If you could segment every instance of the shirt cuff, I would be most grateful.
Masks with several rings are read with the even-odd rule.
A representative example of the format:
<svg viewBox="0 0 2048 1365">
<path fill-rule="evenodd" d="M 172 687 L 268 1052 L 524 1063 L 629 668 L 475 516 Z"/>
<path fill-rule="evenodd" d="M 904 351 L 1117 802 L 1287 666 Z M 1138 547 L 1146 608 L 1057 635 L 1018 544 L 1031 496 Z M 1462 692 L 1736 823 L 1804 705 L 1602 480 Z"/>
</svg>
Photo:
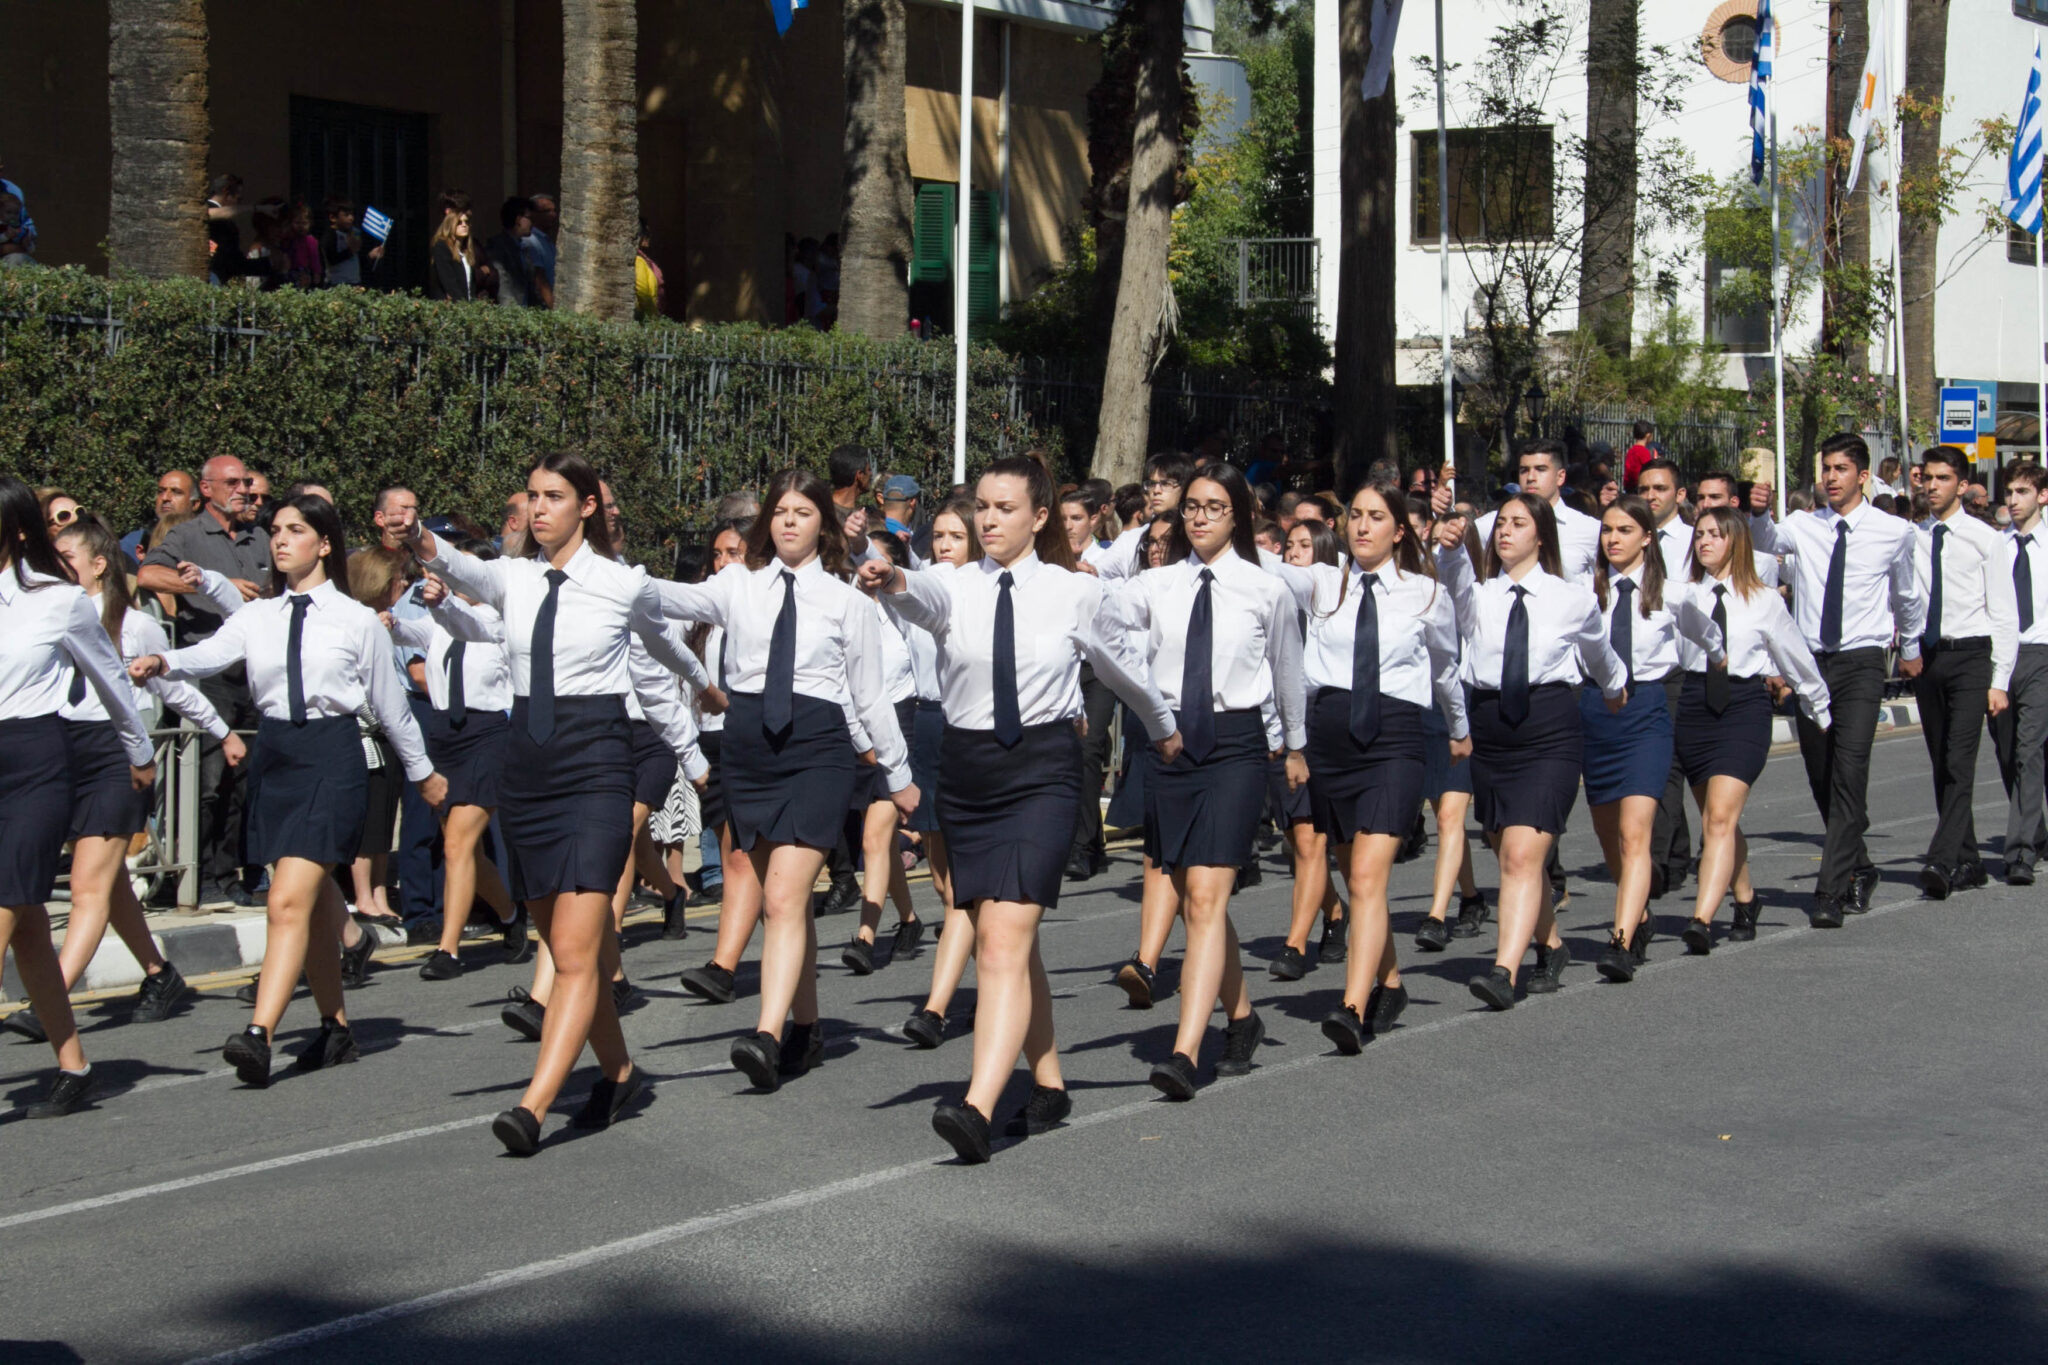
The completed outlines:
<svg viewBox="0 0 2048 1365">
<path fill-rule="evenodd" d="M 1901 660 L 1917 660 L 1921 653 L 1921 646 L 1918 637 L 1906 637 L 1901 640 Z"/>
<path fill-rule="evenodd" d="M 682 760 L 682 771 L 685 778 L 693 784 L 708 775 L 709 771 L 708 763 L 696 747 L 693 745 L 688 755 Z"/>
<path fill-rule="evenodd" d="M 888 789 L 892 794 L 903 790 L 911 785 L 912 775 L 907 765 L 899 765 L 886 770 L 885 775 Z"/>
<path fill-rule="evenodd" d="M 207 734 L 217 741 L 224 740 L 231 732 L 230 728 L 224 719 L 216 714 L 212 721 L 202 727 Z"/>
<path fill-rule="evenodd" d="M 145 737 L 138 741 L 129 741 L 124 738 L 124 747 L 131 765 L 137 767 L 146 767 L 156 761 L 156 753 L 154 743 Z"/>
<path fill-rule="evenodd" d="M 1307 742 L 1305 726 L 1297 725 L 1286 730 L 1286 748 L 1290 751 L 1305 751 Z"/>
</svg>

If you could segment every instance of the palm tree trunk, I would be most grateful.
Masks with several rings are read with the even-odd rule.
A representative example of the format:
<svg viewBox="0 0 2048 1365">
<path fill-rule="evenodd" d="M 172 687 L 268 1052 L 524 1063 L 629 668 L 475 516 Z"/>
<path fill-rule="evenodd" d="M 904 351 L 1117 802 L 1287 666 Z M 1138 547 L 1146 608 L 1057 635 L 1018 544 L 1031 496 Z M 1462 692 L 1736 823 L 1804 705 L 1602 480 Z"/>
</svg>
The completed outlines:
<svg viewBox="0 0 2048 1365">
<path fill-rule="evenodd" d="M 1363 97 L 1362 82 L 1369 55 L 1370 0 L 1341 0 L 1339 16 L 1340 128 L 1340 187 L 1341 217 L 1338 302 L 1334 358 L 1336 457 L 1339 487 L 1347 487 L 1359 480 L 1376 460 L 1395 458 L 1393 407 L 1395 399 L 1394 247 L 1396 232 L 1395 88 L 1391 79 L 1387 91 L 1370 102 Z"/>
<path fill-rule="evenodd" d="M 1863 193 L 1845 193 L 1831 163 L 1825 187 L 1823 242 L 1822 348 L 1843 361 L 1858 374 L 1868 369 L 1867 325 L 1862 320 L 1863 309 L 1854 301 L 1851 285 L 1868 268 L 1870 242 L 1869 187 L 1877 178 L 1866 171 L 1862 181 Z M 1828 136 L 1831 141 L 1847 138 L 1847 122 L 1858 98 L 1860 77 L 1869 49 L 1869 18 L 1866 0 L 1830 0 L 1830 60 L 1827 117 Z"/>
<path fill-rule="evenodd" d="M 1908 0 L 1908 42 L 1905 93 L 1914 107 L 1901 118 L 1901 184 L 1907 211 L 1901 215 L 1900 279 L 1909 409 L 1926 426 L 1933 427 L 1938 396 L 1934 363 L 1936 252 L 1939 223 L 1938 214 L 1912 212 L 1916 185 L 1925 191 L 1941 173 L 1941 104 L 1944 97 L 1949 0 Z"/>
<path fill-rule="evenodd" d="M 1639 0 L 1593 0 L 1589 9 L 1586 161 L 1578 300 L 1580 325 L 1589 327 L 1609 354 L 1628 355 L 1632 341 L 1634 297 L 1634 255 L 1638 164 L 1637 103 L 1640 72 Z"/>
<path fill-rule="evenodd" d="M 907 276 L 912 240 L 913 189 L 908 159 L 905 96 L 906 26 L 904 0 L 848 0 L 844 16 L 844 65 L 847 109 L 843 145 L 845 184 L 841 250 L 840 327 L 867 336 L 886 339 L 904 334 L 909 310 Z"/>
<path fill-rule="evenodd" d="M 564 52 L 561 225 L 556 296 L 560 308 L 626 322 L 634 317 L 634 268 L 639 220 L 637 145 L 637 22 L 635 0 L 562 0 Z"/>
<path fill-rule="evenodd" d="M 1148 451 L 1152 372 L 1168 333 L 1172 307 L 1168 262 L 1179 167 L 1184 37 L 1181 0 L 1130 0 L 1143 25 L 1133 128 L 1130 192 L 1118 289 L 1106 362 L 1092 473 L 1118 486 L 1140 479 Z"/>
<path fill-rule="evenodd" d="M 111 162 L 108 239 L 109 265 L 151 278 L 186 276 L 204 278 L 208 271 L 205 195 L 210 132 L 208 109 L 208 33 L 203 0 L 109 0 L 109 99 Z"/>
</svg>

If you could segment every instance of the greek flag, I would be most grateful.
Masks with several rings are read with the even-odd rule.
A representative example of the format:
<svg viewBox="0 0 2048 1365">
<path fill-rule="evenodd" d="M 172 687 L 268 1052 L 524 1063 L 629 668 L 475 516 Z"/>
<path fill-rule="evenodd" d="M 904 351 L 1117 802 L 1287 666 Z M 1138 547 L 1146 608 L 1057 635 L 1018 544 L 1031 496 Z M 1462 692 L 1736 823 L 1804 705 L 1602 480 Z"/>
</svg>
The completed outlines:
<svg viewBox="0 0 2048 1365">
<path fill-rule="evenodd" d="M 2043 64 L 2039 38 L 2011 149 L 2008 172 L 2007 196 L 2003 208 L 2006 217 L 2025 231 L 2039 235 L 2043 226 Z"/>
<path fill-rule="evenodd" d="M 366 204 L 361 215 L 359 225 L 363 234 L 380 242 L 386 241 L 391 230 L 392 223 L 388 215 Z"/>
<path fill-rule="evenodd" d="M 772 7 L 779 36 L 786 36 L 793 21 L 794 11 L 808 7 L 809 0 L 771 0 Z"/>
<path fill-rule="evenodd" d="M 1757 36 L 1752 58 L 1752 71 L 1749 86 L 1750 123 L 1753 133 L 1751 171 L 1753 184 L 1760 183 L 1765 170 L 1768 121 L 1766 86 L 1771 77 L 1775 42 L 1775 23 L 1770 0 L 1761 0 L 1757 20 Z"/>
</svg>

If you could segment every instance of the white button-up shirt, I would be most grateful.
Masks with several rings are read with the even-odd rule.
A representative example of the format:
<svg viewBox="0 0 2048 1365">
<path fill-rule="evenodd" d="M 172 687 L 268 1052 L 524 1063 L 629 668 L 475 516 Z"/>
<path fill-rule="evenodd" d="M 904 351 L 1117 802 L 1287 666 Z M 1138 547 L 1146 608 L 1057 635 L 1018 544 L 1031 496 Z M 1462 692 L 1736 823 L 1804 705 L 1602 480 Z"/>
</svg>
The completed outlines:
<svg viewBox="0 0 2048 1365">
<path fill-rule="evenodd" d="M 1515 600 L 1512 588 L 1524 589 L 1523 603 L 1528 620 L 1528 680 L 1531 687 L 1552 683 L 1577 683 L 1583 670 L 1611 700 L 1625 690 L 1626 670 L 1608 642 L 1606 619 L 1590 586 L 1557 578 L 1538 568 L 1531 568 L 1518 583 L 1504 572 L 1457 593 L 1463 650 L 1461 678 L 1469 687 L 1500 690 L 1508 619 Z"/>
<path fill-rule="evenodd" d="M 188 718 L 216 739 L 225 738 L 230 728 L 204 694 L 191 684 L 156 676 L 143 685 L 131 686 L 131 696 L 138 714 L 146 718 L 154 712 L 157 699 Z M 120 651 L 124 661 L 167 652 L 170 644 L 162 626 L 146 613 L 130 608 L 123 617 Z M 106 722 L 111 718 L 95 692 L 89 686 L 80 702 L 65 704 L 60 713 L 65 719 L 82 723 Z M 99 594 L 90 596 L 96 616 L 103 608 Z"/>
<path fill-rule="evenodd" d="M 901 623 L 877 601 L 875 605 L 883 665 L 883 683 L 885 694 L 892 705 L 917 697 L 917 681 L 912 651 L 906 638 L 906 630 L 916 630 Z"/>
<path fill-rule="evenodd" d="M 1681 669 L 1681 645 L 1688 645 L 1703 662 L 1691 670 L 1700 671 L 1707 662 L 1718 662 L 1724 657 L 1722 643 L 1710 620 L 1697 608 L 1686 583 L 1666 578 L 1658 607 L 1645 613 L 1643 587 L 1645 562 L 1640 562 L 1627 574 L 1609 573 L 1607 601 L 1601 612 L 1611 644 L 1615 619 L 1624 595 L 1619 586 L 1624 579 L 1632 584 L 1629 627 L 1632 661 L 1633 676 L 1639 683 L 1654 682 Z"/>
<path fill-rule="evenodd" d="M 60 714 L 68 698 L 75 669 L 80 672 L 119 729 L 130 764 L 141 768 L 154 761 L 154 748 L 137 711 L 122 660 L 87 595 L 75 584 L 27 570 L 16 561 L 0 566 L 0 638 L 7 643 L 0 651 L 0 720 L 25 719 Z"/>
<path fill-rule="evenodd" d="M 1926 608 L 1915 565 L 1913 525 L 1862 501 L 1844 518 L 1829 508 L 1790 514 L 1781 524 L 1760 513 L 1751 519 L 1752 537 L 1758 548 L 1770 554 L 1793 556 L 1794 617 L 1810 650 L 1820 652 L 1825 590 L 1840 521 L 1849 525 L 1843 587 L 1841 650 L 1889 647 L 1896 630 L 1904 659 L 1918 658 Z"/>
<path fill-rule="evenodd" d="M 2017 637 L 2020 645 L 2048 645 L 2048 518 L 2037 520 L 2032 532 L 2007 531 L 2002 561 L 2007 578 L 2015 590 L 2015 624 L 2017 624 L 2017 581 L 2014 575 L 2018 554 L 2028 555 L 2033 593 L 2033 622 Z M 2019 543 L 2023 534 L 2030 543 L 2023 548 Z"/>
<path fill-rule="evenodd" d="M 1746 599 L 1729 580 L 1709 578 L 1691 586 L 1698 606 L 1710 616 L 1718 602 L 1727 620 L 1726 645 L 1727 670 L 1731 678 L 1783 677 L 1794 686 L 1805 714 L 1822 730 L 1831 726 L 1830 693 L 1813 656 L 1799 634 L 1779 594 L 1772 588 L 1760 587 Z"/>
<path fill-rule="evenodd" d="M 724 692 L 726 679 L 721 676 L 720 659 L 726 638 L 724 629 L 719 626 L 711 626 L 705 636 L 701 661 L 712 681 Z M 700 731 L 708 733 L 722 732 L 724 725 L 724 713 L 710 714 L 703 711 L 699 704 L 697 719 Z"/>
<path fill-rule="evenodd" d="M 1936 624 L 1932 619 L 1932 555 L 1936 526 L 1944 529 L 1942 553 L 1942 615 L 1939 623 L 1940 639 L 1953 640 L 1988 637 L 1991 644 L 1992 670 L 1991 689 L 2006 689 L 2016 658 L 2019 631 L 2016 594 L 2005 537 L 1999 530 L 1964 512 L 1959 501 L 1945 520 L 1928 519 L 1915 525 L 1915 565 L 1930 632 Z"/>
<path fill-rule="evenodd" d="M 508 713 L 513 701 L 510 662 L 503 645 L 503 618 L 493 607 L 468 604 L 451 595 L 433 608 L 427 618 L 394 618 L 392 634 L 400 645 L 422 654 L 429 701 L 436 711 L 448 710 L 451 687 L 449 660 L 451 647 L 458 639 L 464 643 L 462 670 L 465 708 L 479 712 Z"/>
<path fill-rule="evenodd" d="M 1550 501 L 1558 533 L 1562 578 L 1574 582 L 1588 582 L 1599 558 L 1600 519 L 1577 511 L 1560 497 Z M 1489 544 L 1497 512 L 1490 511 L 1479 517 L 1475 528 L 1482 548 Z"/>
<path fill-rule="evenodd" d="M 1452 592 L 1428 575 L 1403 573 L 1390 560 L 1378 571 L 1375 604 L 1378 636 L 1381 695 L 1441 710 L 1453 739 L 1466 738 L 1468 729 L 1459 671 L 1457 624 Z M 1311 587 L 1306 596 L 1296 595 L 1308 618 L 1303 663 L 1304 686 L 1310 695 L 1320 688 L 1351 689 L 1357 623 L 1365 587 L 1365 573 L 1355 565 L 1341 567 L 1318 564 L 1306 569 Z"/>
<path fill-rule="evenodd" d="M 1067 720 L 1083 712 L 1079 667 L 1086 661 L 1099 679 L 1141 717 L 1153 739 L 1166 739 L 1177 728 L 1169 707 L 1145 679 L 1107 639 L 1102 619 L 1105 590 L 1094 577 L 1047 564 L 1029 551 L 1007 569 L 988 557 L 963 567 L 939 564 L 904 574 L 905 590 L 888 599 L 906 620 L 929 631 L 936 644 L 941 696 L 948 724 L 965 730 L 992 731 L 995 625 L 1003 572 L 1010 573 L 1019 722 L 1027 728 Z"/>
</svg>

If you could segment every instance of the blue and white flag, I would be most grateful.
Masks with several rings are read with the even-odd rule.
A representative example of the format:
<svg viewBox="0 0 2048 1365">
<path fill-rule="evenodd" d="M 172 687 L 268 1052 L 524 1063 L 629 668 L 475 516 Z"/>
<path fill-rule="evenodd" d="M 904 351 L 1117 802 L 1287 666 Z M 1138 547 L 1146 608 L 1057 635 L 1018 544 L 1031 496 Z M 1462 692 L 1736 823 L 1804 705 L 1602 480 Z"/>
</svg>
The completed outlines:
<svg viewBox="0 0 2048 1365">
<path fill-rule="evenodd" d="M 1770 0 L 1761 0 L 1757 20 L 1757 36 L 1752 58 L 1752 69 L 1749 87 L 1750 124 L 1752 129 L 1752 183 L 1759 183 L 1764 176 L 1768 130 L 1767 86 L 1772 74 L 1775 39 L 1775 22 Z"/>
<path fill-rule="evenodd" d="M 384 213 L 366 204 L 360 217 L 359 225 L 363 234 L 380 242 L 387 240 L 393 221 Z"/>
<path fill-rule="evenodd" d="M 2043 63 L 2041 45 L 2038 39 L 2026 90 L 2014 135 L 2009 161 L 2007 193 L 2003 208 L 2006 217 L 2025 231 L 2039 235 L 2043 226 Z"/>
<path fill-rule="evenodd" d="M 809 0 L 771 0 L 772 7 L 779 36 L 786 36 L 793 21 L 794 11 L 808 7 Z"/>
</svg>

